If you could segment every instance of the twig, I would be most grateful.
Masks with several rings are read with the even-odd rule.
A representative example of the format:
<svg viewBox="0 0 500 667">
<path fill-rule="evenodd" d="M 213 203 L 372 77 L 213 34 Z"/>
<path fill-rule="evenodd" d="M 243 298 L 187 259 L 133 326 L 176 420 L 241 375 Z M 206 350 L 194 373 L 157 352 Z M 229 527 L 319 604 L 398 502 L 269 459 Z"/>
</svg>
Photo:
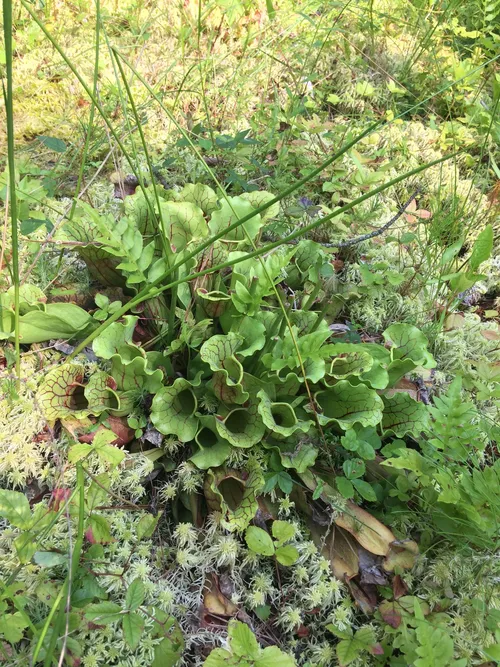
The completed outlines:
<svg viewBox="0 0 500 667">
<path fill-rule="evenodd" d="M 381 227 L 369 233 L 350 239 L 344 241 L 340 241 L 336 243 L 319 243 L 322 247 L 343 248 L 353 246 L 382 234 L 390 228 L 405 212 L 411 203 L 418 195 L 420 191 L 418 188 L 390 220 Z M 287 243 L 289 244 L 296 244 L 299 242 L 295 240 Z"/>
</svg>

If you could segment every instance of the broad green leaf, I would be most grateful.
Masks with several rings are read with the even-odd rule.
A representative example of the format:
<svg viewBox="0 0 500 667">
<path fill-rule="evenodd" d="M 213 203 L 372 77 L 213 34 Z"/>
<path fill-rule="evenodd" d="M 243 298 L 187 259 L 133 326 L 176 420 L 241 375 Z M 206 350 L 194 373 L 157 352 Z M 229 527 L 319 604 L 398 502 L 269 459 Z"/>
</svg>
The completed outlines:
<svg viewBox="0 0 500 667">
<path fill-rule="evenodd" d="M 233 660 L 232 655 L 228 650 L 218 648 L 211 651 L 211 652 L 204 662 L 202 667 L 228 667 Z M 163 662 L 160 666 L 159 662 L 157 667 L 163 667 Z"/>
<path fill-rule="evenodd" d="M 86 533 L 89 540 L 93 543 L 102 544 L 106 544 L 114 541 L 110 531 L 110 526 L 107 520 L 102 515 L 92 514 L 88 522 L 88 527 Z"/>
<path fill-rule="evenodd" d="M 246 192 L 240 195 L 240 198 L 250 202 L 254 209 L 256 209 L 275 198 L 275 195 L 267 191 L 262 191 L 256 190 L 251 192 Z M 261 213 L 262 221 L 264 222 L 271 218 L 275 217 L 279 214 L 280 204 L 277 202 Z"/>
<path fill-rule="evenodd" d="M 169 637 L 165 637 L 155 648 L 154 655 L 154 659 L 151 667 L 174 667 L 178 662 L 182 654 L 182 643 L 178 644 Z"/>
<path fill-rule="evenodd" d="M 32 532 L 26 531 L 28 532 L 23 532 L 15 538 L 14 545 L 19 561 L 23 564 L 28 564 L 39 547 L 36 541 L 36 535 Z"/>
<path fill-rule="evenodd" d="M 122 625 L 125 641 L 132 650 L 135 650 L 139 644 L 144 628 L 144 620 L 137 612 L 131 612 L 123 616 Z"/>
<path fill-rule="evenodd" d="M 24 633 L 24 629 L 28 627 L 28 623 L 25 619 L 24 615 L 18 611 L 12 614 L 0 613 L 0 636 L 10 643 L 15 644 L 23 638 Z"/>
<path fill-rule="evenodd" d="M 387 344 L 392 344 L 391 353 L 393 361 L 400 360 L 411 360 L 415 366 L 422 366 L 425 368 L 433 368 L 437 365 L 434 359 L 427 349 L 428 343 L 427 337 L 418 328 L 409 324 L 398 323 L 390 325 L 382 334 Z"/>
<path fill-rule="evenodd" d="M 345 477 L 341 476 L 337 476 L 335 479 L 335 483 L 338 490 L 343 497 L 347 499 L 353 498 L 355 493 L 353 484 L 350 480 Z"/>
<path fill-rule="evenodd" d="M 160 203 L 163 221 L 165 226 L 165 234 L 177 251 L 181 250 L 187 246 L 191 241 L 205 238 L 208 234 L 208 228 L 201 208 L 190 202 L 176 202 L 169 201 Z"/>
<path fill-rule="evenodd" d="M 161 511 L 155 516 L 148 514 L 144 515 L 139 521 L 137 525 L 136 531 L 137 539 L 139 540 L 151 537 L 156 529 L 158 522 L 161 517 Z"/>
<path fill-rule="evenodd" d="M 351 479 L 352 483 L 362 498 L 370 502 L 374 502 L 378 500 L 374 490 L 371 485 L 367 482 L 363 480 L 359 479 Z"/>
<path fill-rule="evenodd" d="M 296 662 L 292 657 L 282 651 L 276 646 L 269 646 L 262 650 L 260 657 L 254 662 L 254 667 L 296 667 Z"/>
<path fill-rule="evenodd" d="M 373 631 L 369 628 L 361 628 L 351 637 L 340 641 L 336 650 L 340 665 L 344 666 L 354 661 L 363 651 L 367 651 L 371 646 L 375 644 L 375 636 Z"/>
<path fill-rule="evenodd" d="M 87 457 L 90 453 L 94 451 L 92 445 L 84 443 L 79 443 L 72 446 L 68 453 L 68 461 L 71 463 L 75 463 Z"/>
<path fill-rule="evenodd" d="M 276 539 L 278 543 L 283 543 L 292 539 L 295 535 L 295 528 L 290 522 L 279 520 L 274 520 L 272 526 L 272 536 Z"/>
<path fill-rule="evenodd" d="M 129 360 L 142 352 L 137 348 L 137 354 L 132 355 L 136 346 L 132 346 L 133 335 L 138 318 L 134 316 L 127 315 L 123 317 L 123 322 L 115 322 L 111 324 L 94 340 L 92 345 L 94 353 L 99 357 L 105 359 L 110 359 L 116 354 L 120 355 Z"/>
<path fill-rule="evenodd" d="M 104 625 L 118 621 L 122 615 L 122 609 L 119 604 L 107 601 L 91 604 L 86 607 L 85 614 L 86 619 L 94 622 L 98 625 L 100 624 Z"/>
<path fill-rule="evenodd" d="M 215 422 L 217 430 L 220 436 L 232 445 L 236 447 L 248 448 L 262 441 L 266 428 L 258 411 L 258 403 L 251 397 L 247 402 L 246 407 L 236 408 L 230 412 L 223 418 L 217 416 Z"/>
<path fill-rule="evenodd" d="M 213 212 L 209 223 L 209 227 L 211 234 L 216 234 L 228 227 L 238 220 L 250 214 L 255 210 L 251 203 L 240 197 L 230 197 L 221 201 L 221 208 Z M 239 227 L 228 233 L 224 240 L 239 241 L 245 241 L 247 238 L 243 229 L 245 229 L 250 238 L 254 239 L 258 233 L 263 223 L 261 216 L 256 214 Z"/>
<path fill-rule="evenodd" d="M 31 310 L 20 317 L 19 324 L 20 339 L 22 344 L 30 344 L 44 342 L 53 339 L 71 340 L 84 337 L 97 327 L 98 323 L 83 309 L 73 303 L 51 303 L 46 305 L 44 310 Z M 14 336 L 12 331 L 8 339 L 13 340 Z"/>
<path fill-rule="evenodd" d="M 231 649 L 234 654 L 248 660 L 255 660 L 258 656 L 260 652 L 260 647 L 255 636 L 247 624 L 234 620 L 230 621 L 228 628 L 228 634 L 229 636 Z"/>
<path fill-rule="evenodd" d="M 42 143 L 49 149 L 58 153 L 63 153 L 67 150 L 67 146 L 65 142 L 58 138 L 49 136 L 41 135 L 36 136 L 40 141 Z"/>
<path fill-rule="evenodd" d="M 195 437 L 195 441 L 199 449 L 189 459 L 199 468 L 205 470 L 222 465 L 226 461 L 230 454 L 231 450 L 229 443 L 221 439 L 217 431 L 215 424 L 215 417 L 212 415 L 200 416 L 200 428 Z"/>
<path fill-rule="evenodd" d="M 427 667 L 430 665 L 447 665 L 453 657 L 454 649 L 453 641 L 449 634 L 443 629 L 439 627 L 435 627 L 430 623 L 419 623 L 416 629 L 416 635 L 420 645 L 415 651 L 419 657 L 414 662 L 415 667 Z"/>
<path fill-rule="evenodd" d="M 193 383 L 183 378 L 177 378 L 171 386 L 164 387 L 155 395 L 152 405 L 151 420 L 155 427 L 163 434 L 175 434 L 183 443 L 193 440 L 198 430 L 199 422 L 196 412 L 198 403 L 193 388 L 201 383 L 199 375 Z"/>
<path fill-rule="evenodd" d="M 35 563 L 41 567 L 47 567 L 51 568 L 60 565 L 64 565 L 68 564 L 68 556 L 64 554 L 50 551 L 36 551 L 33 558 Z"/>
<path fill-rule="evenodd" d="M 259 401 L 258 410 L 264 423 L 272 432 L 276 438 L 285 437 L 289 437 L 297 431 L 307 432 L 312 425 L 310 421 L 300 421 L 298 420 L 293 408 L 290 404 L 282 402 L 272 402 L 267 394 L 264 390 L 260 390 L 257 394 Z"/>
<path fill-rule="evenodd" d="M 382 427 L 385 432 L 391 432 L 399 437 L 403 437 L 409 433 L 415 436 L 426 430 L 429 419 L 429 412 L 426 405 L 421 402 L 415 401 L 408 393 L 398 392 L 392 396 L 383 398 L 384 404 L 384 412 L 382 422 Z"/>
<path fill-rule="evenodd" d="M 372 368 L 374 361 L 367 349 L 360 349 L 356 344 L 339 344 L 341 343 L 328 346 L 332 355 L 332 359 L 326 370 L 326 377 L 331 379 L 325 380 L 328 384 L 332 384 L 332 379 L 344 379 L 350 376 L 361 376 L 366 373 L 369 373 Z"/>
<path fill-rule="evenodd" d="M 290 566 L 294 564 L 298 560 L 300 555 L 298 551 L 295 546 L 289 545 L 284 545 L 276 548 L 275 554 L 276 558 L 282 565 L 286 566 Z"/>
<path fill-rule="evenodd" d="M 190 202 L 194 204 L 202 210 L 207 215 L 212 214 L 217 207 L 218 198 L 216 192 L 210 187 L 200 183 L 195 184 L 186 184 L 182 190 L 178 194 L 179 201 Z"/>
<path fill-rule="evenodd" d="M 275 549 L 273 541 L 271 537 L 267 532 L 260 528 L 255 526 L 251 526 L 246 530 L 245 539 L 249 549 L 260 555 L 267 556 L 271 556 L 275 554 Z"/>
<path fill-rule="evenodd" d="M 144 584 L 141 579 L 137 578 L 130 583 L 126 593 L 125 602 L 126 608 L 133 611 L 143 604 L 145 597 L 145 589 Z"/>
<path fill-rule="evenodd" d="M 382 420 L 383 401 L 374 390 L 362 385 L 353 386 L 346 380 L 342 380 L 328 389 L 316 393 L 315 398 L 322 412 L 318 414 L 320 423 L 327 424 L 335 420 L 345 431 L 357 423 L 363 426 L 375 426 Z"/>
<path fill-rule="evenodd" d="M 4 489 L 0 489 L 0 516 L 8 521 L 14 526 L 23 530 L 30 527 L 31 522 L 31 511 L 29 503 L 24 493 Z"/>
<path fill-rule="evenodd" d="M 344 461 L 342 466 L 344 473 L 348 479 L 352 481 L 363 476 L 366 470 L 366 466 L 362 460 L 358 458 L 350 459 Z"/>
<path fill-rule="evenodd" d="M 473 246 L 469 261 L 469 265 L 472 272 L 476 272 L 479 268 L 481 264 L 489 258 L 493 249 L 494 236 L 492 224 L 488 224 L 479 234 Z"/>
<path fill-rule="evenodd" d="M 208 506 L 212 510 L 221 512 L 227 524 L 229 530 L 243 531 L 256 515 L 259 507 L 257 496 L 265 484 L 259 468 L 253 468 L 245 479 L 235 471 L 227 471 L 223 468 L 218 470 L 209 470 L 206 477 L 204 490 Z"/>
</svg>

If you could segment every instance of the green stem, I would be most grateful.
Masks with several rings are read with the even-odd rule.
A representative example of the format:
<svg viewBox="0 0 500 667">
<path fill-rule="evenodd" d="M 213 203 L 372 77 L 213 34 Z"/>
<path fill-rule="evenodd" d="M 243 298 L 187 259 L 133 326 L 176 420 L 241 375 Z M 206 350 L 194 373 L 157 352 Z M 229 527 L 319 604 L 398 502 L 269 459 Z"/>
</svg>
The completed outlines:
<svg viewBox="0 0 500 667">
<path fill-rule="evenodd" d="M 12 0 L 3 0 L 4 34 L 7 87 L 3 89 L 6 111 L 8 158 L 9 184 L 9 200 L 11 220 L 12 266 L 12 280 L 14 288 L 14 307 L 15 311 L 14 320 L 15 366 L 18 388 L 20 387 L 21 371 L 20 342 L 19 332 L 20 316 L 19 310 L 20 302 L 20 284 L 17 216 L 17 203 L 15 181 L 14 138 L 13 95 L 12 44 Z"/>
<path fill-rule="evenodd" d="M 142 302 L 178 285 L 226 268 L 230 268 L 239 263 L 267 253 L 308 233 L 317 227 L 351 209 L 366 200 L 408 178 L 436 165 L 455 157 L 459 153 L 453 153 L 416 168 L 393 179 L 389 182 L 381 185 L 339 208 L 328 215 L 313 222 L 308 225 L 298 229 L 288 236 L 242 256 L 214 266 L 208 269 L 188 275 L 180 279 L 156 289 L 153 289 L 169 275 L 178 265 L 167 271 L 145 288 L 130 301 L 117 311 L 79 344 L 67 360 L 72 360 L 79 353 L 111 324 L 119 319 L 131 309 Z M 249 216 L 245 216 L 236 223 L 226 228 L 226 232 L 244 222 Z"/>
</svg>

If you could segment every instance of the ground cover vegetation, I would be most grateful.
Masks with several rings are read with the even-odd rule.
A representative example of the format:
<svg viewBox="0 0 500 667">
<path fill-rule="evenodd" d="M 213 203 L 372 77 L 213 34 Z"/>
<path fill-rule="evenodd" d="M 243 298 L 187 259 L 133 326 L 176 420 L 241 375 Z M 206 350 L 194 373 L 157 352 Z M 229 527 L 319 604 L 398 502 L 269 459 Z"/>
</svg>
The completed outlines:
<svg viewBox="0 0 500 667">
<path fill-rule="evenodd" d="M 500 4 L 495 0 L 347 0 L 178 0 L 3 0 L 1 171 L 0 340 L 0 664 L 8 666 L 131 667 L 187 665 L 275 667 L 349 665 L 440 667 L 490 666 L 500 662 L 499 518 L 500 505 L 499 418 L 500 406 Z"/>
</svg>

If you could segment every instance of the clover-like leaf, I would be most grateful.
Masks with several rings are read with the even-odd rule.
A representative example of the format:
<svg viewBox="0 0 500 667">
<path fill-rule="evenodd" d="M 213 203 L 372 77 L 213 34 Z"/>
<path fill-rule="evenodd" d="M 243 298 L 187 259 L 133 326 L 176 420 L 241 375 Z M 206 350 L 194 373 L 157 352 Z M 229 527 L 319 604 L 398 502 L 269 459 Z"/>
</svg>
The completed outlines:
<svg viewBox="0 0 500 667">
<path fill-rule="evenodd" d="M 275 438 L 284 437 L 288 437 L 297 431 L 307 432 L 311 425 L 310 421 L 302 421 L 298 420 L 293 408 L 289 403 L 281 402 L 272 402 L 268 395 L 264 390 L 260 390 L 257 394 L 259 401 L 258 410 L 264 423 L 273 433 Z"/>
<path fill-rule="evenodd" d="M 363 426 L 374 426 L 380 422 L 382 418 L 383 402 L 376 392 L 362 384 L 354 386 L 346 380 L 342 380 L 328 389 L 315 393 L 315 399 L 322 412 L 318 416 L 321 423 L 326 424 L 335 420 L 344 430 L 348 430 L 354 423 L 359 423 Z"/>
<path fill-rule="evenodd" d="M 265 556 L 273 556 L 275 552 L 275 545 L 269 533 L 261 528 L 256 526 L 250 526 L 247 530 L 245 536 L 245 540 L 249 549 L 257 554 Z"/>
<path fill-rule="evenodd" d="M 213 212 L 209 224 L 210 232 L 213 234 L 219 233 L 237 221 L 253 213 L 255 209 L 250 202 L 240 197 L 230 197 L 221 201 L 221 208 Z M 237 228 L 228 233 L 223 240 L 236 241 L 243 241 L 247 239 L 244 229 L 250 238 L 254 239 L 258 233 L 263 223 L 261 216 L 255 213 L 253 216 Z"/>
<path fill-rule="evenodd" d="M 408 434 L 418 435 L 421 431 L 425 430 L 429 419 L 429 412 L 427 406 L 421 402 L 414 400 L 408 393 L 400 392 L 390 397 L 384 397 L 384 412 L 382 422 L 382 428 L 387 432 L 393 432 L 397 437 L 402 437 Z"/>
<path fill-rule="evenodd" d="M 208 228 L 202 210 L 196 205 L 190 202 L 179 202 L 168 201 L 160 203 L 163 222 L 165 226 L 165 233 L 170 242 L 177 250 L 181 250 L 187 246 L 193 240 L 205 238 L 208 234 Z"/>
<path fill-rule="evenodd" d="M 204 490 L 207 504 L 211 510 L 221 512 L 229 530 L 244 531 L 258 512 L 257 495 L 265 484 L 260 470 L 253 468 L 248 474 L 237 471 L 220 468 L 213 470 L 209 470 L 206 476 Z"/>
<path fill-rule="evenodd" d="M 197 398 L 193 390 L 194 386 L 199 386 L 201 373 L 194 381 L 190 382 L 184 378 L 177 378 L 171 386 L 162 387 L 153 399 L 151 415 L 151 420 L 157 430 L 164 434 L 175 434 L 181 442 L 187 442 L 194 439 L 199 427 L 199 419 L 196 415 L 197 405 Z"/>
</svg>

